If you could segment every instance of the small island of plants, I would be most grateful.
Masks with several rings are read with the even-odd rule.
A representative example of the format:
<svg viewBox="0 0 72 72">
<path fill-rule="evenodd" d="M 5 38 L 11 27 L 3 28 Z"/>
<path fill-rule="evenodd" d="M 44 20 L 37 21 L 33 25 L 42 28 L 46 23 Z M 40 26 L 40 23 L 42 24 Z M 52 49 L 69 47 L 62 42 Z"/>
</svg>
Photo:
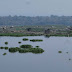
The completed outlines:
<svg viewBox="0 0 72 72">
<path fill-rule="evenodd" d="M 24 53 L 28 53 L 29 52 L 37 54 L 38 53 L 43 53 L 45 51 L 43 49 L 39 48 L 33 48 L 33 46 L 31 45 L 21 45 L 20 48 L 16 47 L 17 48 L 9 48 L 9 52 L 14 53 L 15 52 Z"/>
<path fill-rule="evenodd" d="M 28 41 L 28 38 L 23 38 L 23 41 Z"/>
<path fill-rule="evenodd" d="M 8 43 L 9 42 L 5 42 L 6 46 Z"/>
<path fill-rule="evenodd" d="M 40 39 L 32 39 L 29 41 L 36 42 L 40 42 L 44 40 Z"/>
</svg>

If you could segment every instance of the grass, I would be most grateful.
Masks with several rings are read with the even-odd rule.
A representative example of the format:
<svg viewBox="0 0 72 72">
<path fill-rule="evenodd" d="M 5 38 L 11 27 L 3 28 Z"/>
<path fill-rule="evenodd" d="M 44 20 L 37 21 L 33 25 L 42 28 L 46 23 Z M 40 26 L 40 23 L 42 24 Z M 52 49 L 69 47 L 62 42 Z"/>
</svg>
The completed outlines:
<svg viewBox="0 0 72 72">
<path fill-rule="evenodd" d="M 43 34 L 28 34 L 16 33 L 0 33 L 0 36 L 10 36 L 17 37 L 28 36 L 41 36 Z"/>
<path fill-rule="evenodd" d="M 55 36 L 64 37 L 68 37 L 68 34 L 48 34 L 50 35 L 45 35 L 45 37 Z M 70 34 L 69 37 L 72 37 L 72 34 Z"/>
<path fill-rule="evenodd" d="M 39 42 L 44 40 L 41 39 L 31 39 L 30 41 L 35 42 Z"/>
</svg>

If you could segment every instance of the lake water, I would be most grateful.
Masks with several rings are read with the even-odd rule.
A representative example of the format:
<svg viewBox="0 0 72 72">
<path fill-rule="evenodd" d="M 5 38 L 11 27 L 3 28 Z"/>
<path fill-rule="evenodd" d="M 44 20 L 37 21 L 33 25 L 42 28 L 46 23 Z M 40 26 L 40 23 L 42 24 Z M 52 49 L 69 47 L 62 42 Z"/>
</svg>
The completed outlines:
<svg viewBox="0 0 72 72">
<path fill-rule="evenodd" d="M 22 54 L 17 52 L 15 53 L 9 53 L 8 50 L 2 50 L 0 49 L 0 72 L 72 72 L 72 59 L 71 61 L 72 57 L 72 37 L 53 37 L 47 38 L 43 36 L 30 36 L 26 37 L 0 37 L 0 47 L 2 46 L 5 47 L 3 46 L 14 47 L 18 47 L 23 44 L 30 44 L 34 46 L 34 47 L 38 45 L 39 46 L 43 49 L 45 50 L 45 52 L 41 54 L 37 54 L 27 53 Z M 22 41 L 23 38 L 34 39 L 43 39 L 43 42 L 34 42 L 26 41 Z M 8 45 L 5 45 L 4 42 L 5 42 L 8 41 Z M 8 54 L 4 56 L 2 54 L 6 52 Z M 20 44 L 18 44 L 19 41 L 23 42 Z M 62 53 L 58 53 L 58 51 L 62 51 Z M 68 53 L 68 54 L 66 53 L 67 51 Z"/>
</svg>

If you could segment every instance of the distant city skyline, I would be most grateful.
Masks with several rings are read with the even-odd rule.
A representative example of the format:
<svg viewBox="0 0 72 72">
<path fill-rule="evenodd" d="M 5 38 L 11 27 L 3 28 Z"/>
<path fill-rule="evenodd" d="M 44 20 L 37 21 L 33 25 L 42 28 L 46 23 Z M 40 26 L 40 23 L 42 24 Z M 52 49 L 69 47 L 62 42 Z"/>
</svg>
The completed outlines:
<svg viewBox="0 0 72 72">
<path fill-rule="evenodd" d="M 21 16 L 19 15 L 24 16 L 48 16 L 53 15 L 64 16 L 62 15 L 67 16 L 72 16 L 72 8 L 71 10 L 72 4 L 72 0 L 0 0 L 0 16 L 10 16 L 8 15 L 15 16 L 13 15 Z"/>
</svg>

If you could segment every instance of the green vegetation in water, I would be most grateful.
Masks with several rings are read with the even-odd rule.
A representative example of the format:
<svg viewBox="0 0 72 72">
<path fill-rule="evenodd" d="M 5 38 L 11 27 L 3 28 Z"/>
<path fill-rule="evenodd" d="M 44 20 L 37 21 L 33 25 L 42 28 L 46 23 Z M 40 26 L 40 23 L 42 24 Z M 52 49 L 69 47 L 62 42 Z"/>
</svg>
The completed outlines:
<svg viewBox="0 0 72 72">
<path fill-rule="evenodd" d="M 28 41 L 28 38 L 23 38 L 23 41 Z"/>
<path fill-rule="evenodd" d="M 21 49 L 20 48 L 19 53 L 25 53 L 29 52 L 37 54 L 35 53 L 43 53 L 45 51 L 43 49 L 39 48 L 30 48 L 28 49 Z"/>
<path fill-rule="evenodd" d="M 39 46 L 36 46 L 36 48 L 39 48 Z"/>
<path fill-rule="evenodd" d="M 34 54 L 39 53 L 43 53 L 45 51 L 43 49 L 39 48 L 33 48 L 33 46 L 31 45 L 21 45 L 19 49 L 18 47 L 13 48 L 9 48 L 9 52 L 13 53 L 17 52 L 22 53 L 29 53 L 27 52 L 36 53 Z"/>
<path fill-rule="evenodd" d="M 26 44 L 27 45 L 22 45 L 19 47 L 24 48 L 32 48 L 34 46 L 30 45 Z"/>
<path fill-rule="evenodd" d="M 39 53 L 43 53 L 45 51 L 43 49 L 39 48 L 30 48 L 26 49 L 25 47 L 25 49 L 17 48 L 9 48 L 9 52 L 14 53 L 18 51 L 20 53 L 29 53 L 27 52 L 36 53 L 34 54 Z"/>
<path fill-rule="evenodd" d="M 6 46 L 8 43 L 9 42 L 5 42 Z"/>
<path fill-rule="evenodd" d="M 0 49 L 4 49 L 4 47 L 0 47 Z"/>
<path fill-rule="evenodd" d="M 8 47 L 5 47 L 5 50 L 8 50 Z"/>
<path fill-rule="evenodd" d="M 18 48 L 9 48 L 9 52 L 12 52 L 13 53 L 18 51 L 20 49 Z"/>
<path fill-rule="evenodd" d="M 30 41 L 35 42 L 39 42 L 44 40 L 41 39 L 31 39 Z"/>
<path fill-rule="evenodd" d="M 58 51 L 58 53 L 62 53 L 62 51 Z"/>
<path fill-rule="evenodd" d="M 21 44 L 21 42 L 17 42 L 20 44 Z"/>
<path fill-rule="evenodd" d="M 2 54 L 4 55 L 8 54 L 6 53 Z"/>
<path fill-rule="evenodd" d="M 0 47 L 0 49 L 3 49 L 8 50 L 8 47 Z"/>
</svg>

